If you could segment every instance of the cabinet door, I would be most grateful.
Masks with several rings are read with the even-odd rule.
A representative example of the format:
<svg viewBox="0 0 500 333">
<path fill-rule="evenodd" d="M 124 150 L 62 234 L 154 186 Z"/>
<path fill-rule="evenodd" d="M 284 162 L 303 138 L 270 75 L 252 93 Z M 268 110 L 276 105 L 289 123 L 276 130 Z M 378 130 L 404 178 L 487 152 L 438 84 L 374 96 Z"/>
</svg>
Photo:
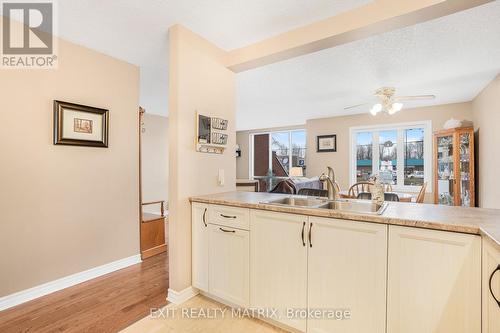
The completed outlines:
<svg viewBox="0 0 500 333">
<path fill-rule="evenodd" d="M 304 332 L 306 328 L 306 318 L 289 318 L 286 314 L 286 309 L 306 309 L 307 305 L 307 245 L 306 241 L 307 231 L 307 217 L 298 215 L 277 213 L 256 210 L 252 210 L 250 214 L 251 250 L 251 307 L 272 308 L 279 310 L 279 318 L 269 318 Z"/>
<path fill-rule="evenodd" d="M 247 231 L 217 225 L 209 224 L 209 256 L 210 260 L 209 275 L 209 293 L 238 306 L 248 307 L 249 303 L 249 232 Z"/>
<path fill-rule="evenodd" d="M 479 333 L 481 329 L 481 240 L 479 236 L 406 227 L 389 226 L 388 297 L 387 317 L 388 325 L 387 333 L 462 333 Z"/>
<path fill-rule="evenodd" d="M 459 192 L 461 196 L 458 196 L 458 205 L 469 207 L 475 207 L 475 193 L 474 170 L 474 134 L 473 130 L 458 130 L 458 141 L 457 148 L 459 151 L 457 155 L 459 171 L 457 175 Z"/>
<path fill-rule="evenodd" d="M 500 307 L 494 297 L 500 301 L 500 271 L 497 270 L 500 264 L 500 250 L 488 240 L 483 240 L 483 259 L 482 263 L 483 267 L 482 287 L 483 293 L 483 309 L 482 307 L 483 315 L 483 333 L 495 333 L 500 332 Z M 491 292 L 490 289 L 490 277 L 491 279 Z M 493 292 L 494 296 L 490 293 Z"/>
<path fill-rule="evenodd" d="M 451 205 L 450 206 L 456 205 L 457 198 L 456 189 L 457 191 L 456 180 L 457 173 L 456 158 L 456 137 L 451 130 L 448 134 L 438 135 L 435 138 L 435 152 L 437 155 L 435 161 L 435 204 Z"/>
<path fill-rule="evenodd" d="M 208 227 L 208 205 L 199 203 L 193 203 L 192 206 L 192 284 L 194 287 L 206 292 L 208 291 L 208 280 L 209 276 L 208 271 L 208 242 L 209 238 Z"/>
<path fill-rule="evenodd" d="M 343 309 L 349 311 L 343 320 L 337 320 L 326 317 L 322 319 L 314 317 L 308 320 L 307 332 L 314 333 L 341 332 L 345 333 L 356 332 L 385 332 L 386 326 L 386 279 L 387 257 L 387 225 L 309 217 L 309 223 L 312 227 L 311 232 L 311 245 L 308 256 L 308 306 L 309 310 L 324 309 Z"/>
</svg>

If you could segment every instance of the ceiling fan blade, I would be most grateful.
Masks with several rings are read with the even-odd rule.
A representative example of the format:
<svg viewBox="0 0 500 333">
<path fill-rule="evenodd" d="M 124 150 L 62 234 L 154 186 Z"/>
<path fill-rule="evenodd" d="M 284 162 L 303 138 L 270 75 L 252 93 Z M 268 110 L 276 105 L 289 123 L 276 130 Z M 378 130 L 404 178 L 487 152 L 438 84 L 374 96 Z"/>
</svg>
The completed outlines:
<svg viewBox="0 0 500 333">
<path fill-rule="evenodd" d="M 359 107 L 364 106 L 370 104 L 368 103 L 361 103 L 363 104 L 352 105 L 354 106 L 345 107 L 344 110 L 346 110 Z"/>
<path fill-rule="evenodd" d="M 403 101 L 420 100 L 427 100 L 434 99 L 437 97 L 434 95 L 419 95 L 415 96 L 397 96 L 393 98 L 397 101 Z"/>
</svg>

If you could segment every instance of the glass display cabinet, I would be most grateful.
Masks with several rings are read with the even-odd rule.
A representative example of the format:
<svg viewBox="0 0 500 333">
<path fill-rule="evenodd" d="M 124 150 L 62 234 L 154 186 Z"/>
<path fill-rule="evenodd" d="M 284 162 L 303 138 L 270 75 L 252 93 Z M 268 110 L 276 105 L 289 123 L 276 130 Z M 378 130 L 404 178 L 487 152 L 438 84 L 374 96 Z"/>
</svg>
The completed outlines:
<svg viewBox="0 0 500 333">
<path fill-rule="evenodd" d="M 435 158 L 434 179 L 435 203 L 444 205 L 474 207 L 475 205 L 474 159 L 474 131 L 472 127 L 466 128 L 459 128 L 434 132 L 434 150 Z"/>
</svg>

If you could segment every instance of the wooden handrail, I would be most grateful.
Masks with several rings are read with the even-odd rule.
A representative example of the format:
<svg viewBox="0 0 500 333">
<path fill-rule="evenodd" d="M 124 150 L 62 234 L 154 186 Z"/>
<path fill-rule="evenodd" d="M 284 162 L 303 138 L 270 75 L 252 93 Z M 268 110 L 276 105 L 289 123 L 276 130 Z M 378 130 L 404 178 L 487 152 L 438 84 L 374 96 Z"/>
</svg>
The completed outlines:
<svg viewBox="0 0 500 333">
<path fill-rule="evenodd" d="M 142 205 L 145 205 L 158 204 L 166 202 L 163 200 L 158 201 L 146 202 L 142 203 Z"/>
<path fill-rule="evenodd" d="M 158 201 L 146 202 L 142 203 L 142 206 L 157 204 L 158 204 L 162 205 L 160 206 L 161 216 L 164 217 L 164 211 L 165 201 L 163 200 Z"/>
</svg>

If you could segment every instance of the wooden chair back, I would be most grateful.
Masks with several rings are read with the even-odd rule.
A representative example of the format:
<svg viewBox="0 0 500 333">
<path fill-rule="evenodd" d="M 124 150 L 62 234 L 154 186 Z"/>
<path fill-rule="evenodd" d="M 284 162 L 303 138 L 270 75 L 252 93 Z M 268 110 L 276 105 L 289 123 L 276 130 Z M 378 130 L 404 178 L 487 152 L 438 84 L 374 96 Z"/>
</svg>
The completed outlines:
<svg viewBox="0 0 500 333">
<path fill-rule="evenodd" d="M 425 182 L 422 186 L 417 197 L 416 202 L 417 203 L 423 203 L 425 198 L 425 194 L 427 185 L 427 182 Z"/>
<path fill-rule="evenodd" d="M 350 187 L 348 191 L 348 196 L 351 198 L 357 198 L 359 194 L 359 193 L 366 192 L 371 192 L 371 188 L 374 184 L 370 182 L 358 182 Z"/>
</svg>

